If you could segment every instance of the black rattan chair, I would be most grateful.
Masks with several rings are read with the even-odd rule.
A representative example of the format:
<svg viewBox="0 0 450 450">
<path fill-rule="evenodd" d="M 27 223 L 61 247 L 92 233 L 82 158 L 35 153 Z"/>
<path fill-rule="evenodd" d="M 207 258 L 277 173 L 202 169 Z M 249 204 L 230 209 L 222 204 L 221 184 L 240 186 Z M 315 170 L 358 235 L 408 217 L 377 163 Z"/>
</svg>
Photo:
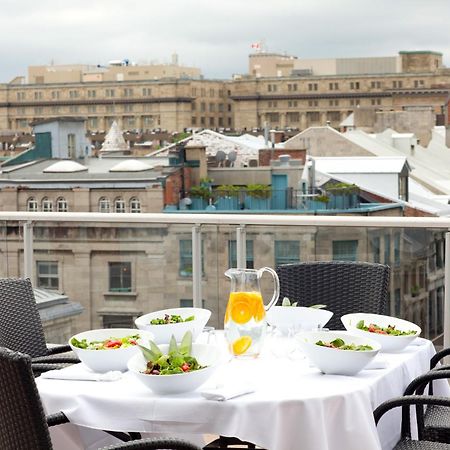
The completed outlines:
<svg viewBox="0 0 450 450">
<path fill-rule="evenodd" d="M 40 399 L 31 368 L 31 358 L 27 355 L 0 347 L 0 449 L 5 450 L 52 450 L 52 445 L 48 427 L 70 422 L 62 412 L 45 417 Z M 142 439 L 142 440 L 112 445 L 104 448 L 111 450 L 115 449 L 190 450 L 202 450 L 197 446 L 185 441 L 171 439 Z"/>
<path fill-rule="evenodd" d="M 416 407 L 416 417 L 418 425 L 419 437 L 426 440 L 450 444 L 450 408 L 439 404 L 429 404 L 425 410 L 423 407 Z M 426 373 L 414 379 L 405 390 L 404 396 L 417 395 L 423 395 L 427 386 L 430 385 L 430 394 L 433 394 L 432 384 L 433 380 L 442 379 L 450 379 L 450 370 L 448 366 L 442 366 Z M 403 408 L 402 413 L 402 429 L 407 425 L 409 417 L 409 408 Z M 434 367 L 439 358 L 432 358 L 431 363 Z"/>
<path fill-rule="evenodd" d="M 386 312 L 390 270 L 389 266 L 375 263 L 340 261 L 325 261 L 323 262 L 307 262 L 295 264 L 279 265 L 276 269 L 280 282 L 280 294 L 279 305 L 284 297 L 288 297 L 293 302 L 297 302 L 299 306 L 310 306 L 316 304 L 325 304 L 334 314 L 326 327 L 335 330 L 344 329 L 340 317 L 345 314 L 359 312 L 382 314 Z"/>
<path fill-rule="evenodd" d="M 402 419 L 402 423 L 401 438 L 393 450 L 450 450 L 450 444 L 426 440 L 423 435 L 420 428 L 420 423 L 418 423 L 418 440 L 412 440 L 411 436 L 410 411 L 410 405 L 417 405 L 421 408 L 425 405 L 445 408 L 450 407 L 450 399 L 439 397 L 423 395 L 409 395 L 389 400 L 383 403 L 375 409 L 374 414 L 375 423 L 378 423 L 384 413 L 396 407 L 401 407 L 408 412 Z"/>
<path fill-rule="evenodd" d="M 75 363 L 80 362 L 72 352 L 69 345 L 61 345 L 53 347 L 47 347 L 42 324 L 37 307 L 30 279 L 10 278 L 2 278 L 0 282 L 0 346 L 29 355 L 34 363 L 48 363 L 54 365 L 48 369 L 62 367 L 54 364 L 61 363 Z M 46 366 L 41 366 L 42 370 Z"/>
</svg>

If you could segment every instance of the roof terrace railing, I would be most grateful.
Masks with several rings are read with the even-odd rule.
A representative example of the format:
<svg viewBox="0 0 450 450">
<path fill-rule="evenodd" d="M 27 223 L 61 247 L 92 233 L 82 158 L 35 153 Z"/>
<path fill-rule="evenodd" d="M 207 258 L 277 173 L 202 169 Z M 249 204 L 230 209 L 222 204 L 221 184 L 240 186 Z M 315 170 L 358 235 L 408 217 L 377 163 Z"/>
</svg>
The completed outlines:
<svg viewBox="0 0 450 450">
<path fill-rule="evenodd" d="M 31 276 L 33 264 L 33 223 L 48 222 L 67 223 L 91 223 L 154 224 L 179 224 L 192 225 L 192 244 L 193 268 L 192 272 L 194 305 L 201 306 L 201 283 L 202 279 L 201 256 L 201 225 L 235 225 L 237 236 L 237 263 L 239 267 L 245 267 L 246 262 L 246 226 L 250 225 L 307 227 L 311 226 L 324 227 L 389 228 L 421 228 L 447 230 L 445 234 L 445 254 L 450 256 L 450 217 L 399 217 L 377 216 L 331 216 L 256 214 L 208 214 L 204 213 L 188 214 L 181 213 L 177 214 L 158 213 L 154 214 L 142 213 L 51 213 L 27 212 L 0 212 L 0 220 L 7 222 L 18 222 L 23 224 L 24 234 L 24 276 Z M 450 258 L 445 258 L 444 332 L 444 346 L 450 346 Z"/>
</svg>

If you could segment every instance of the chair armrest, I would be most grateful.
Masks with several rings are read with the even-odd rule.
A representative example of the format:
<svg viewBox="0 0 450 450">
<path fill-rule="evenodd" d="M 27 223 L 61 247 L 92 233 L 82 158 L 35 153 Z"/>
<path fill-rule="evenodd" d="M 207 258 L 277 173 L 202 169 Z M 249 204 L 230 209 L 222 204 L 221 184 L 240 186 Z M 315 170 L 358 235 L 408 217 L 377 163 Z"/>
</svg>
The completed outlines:
<svg viewBox="0 0 450 450">
<path fill-rule="evenodd" d="M 441 350 L 438 352 L 431 358 L 430 363 L 430 369 L 433 369 L 440 360 L 445 357 L 450 355 L 450 347 Z"/>
<path fill-rule="evenodd" d="M 43 373 L 44 372 L 51 370 L 58 370 L 63 368 L 67 366 L 60 364 L 48 364 L 36 363 L 32 363 L 31 367 L 34 376 L 37 377 Z"/>
<path fill-rule="evenodd" d="M 195 445 L 183 440 L 167 438 L 163 438 L 155 439 L 151 438 L 149 439 L 144 439 L 125 443 L 115 444 L 104 448 L 101 450 L 118 450 L 122 449 L 127 450 L 173 450 L 203 450 L 196 445 Z"/>
<path fill-rule="evenodd" d="M 71 352 L 72 350 L 70 346 L 71 345 L 65 344 L 63 345 L 57 345 L 49 347 L 47 347 L 47 355 L 51 355 L 56 354 L 67 352 Z"/>
<path fill-rule="evenodd" d="M 388 400 L 379 405 L 374 411 L 374 415 L 375 423 L 377 424 L 383 415 L 388 411 L 396 407 L 401 407 L 409 412 L 409 407 L 412 405 L 437 405 L 450 407 L 450 398 L 424 395 L 419 396 L 415 395 L 409 395 Z M 406 438 L 410 439 L 411 437 L 410 415 L 408 414 L 406 419 L 402 416 L 402 424 L 401 437 L 402 439 Z M 419 430 L 419 439 L 421 439 L 421 430 Z"/>
<path fill-rule="evenodd" d="M 62 424 L 70 422 L 69 421 L 69 420 L 65 415 L 64 413 L 60 412 L 46 416 L 47 423 L 49 427 Z"/>
<path fill-rule="evenodd" d="M 55 355 L 57 356 L 50 356 L 36 357 L 32 358 L 32 363 L 54 364 L 60 363 L 71 364 L 75 364 L 80 362 L 79 359 L 75 356 L 68 355 L 66 356 L 59 356 Z"/>
</svg>

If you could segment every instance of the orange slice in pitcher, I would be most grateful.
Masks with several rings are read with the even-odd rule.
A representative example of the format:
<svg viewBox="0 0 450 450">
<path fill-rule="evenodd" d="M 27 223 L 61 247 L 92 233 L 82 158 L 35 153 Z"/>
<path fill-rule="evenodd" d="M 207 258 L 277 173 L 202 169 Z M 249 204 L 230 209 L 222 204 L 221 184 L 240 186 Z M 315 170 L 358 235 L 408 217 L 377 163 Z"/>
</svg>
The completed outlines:
<svg viewBox="0 0 450 450">
<path fill-rule="evenodd" d="M 250 336 L 244 335 L 237 339 L 232 343 L 232 353 L 235 355 L 241 355 L 245 353 L 248 350 L 252 343 L 252 339 Z"/>
<path fill-rule="evenodd" d="M 242 292 L 234 292 L 230 294 L 230 314 L 231 318 L 235 323 L 240 324 L 244 324 L 251 320 L 253 313 L 252 300 L 248 293 Z"/>
</svg>

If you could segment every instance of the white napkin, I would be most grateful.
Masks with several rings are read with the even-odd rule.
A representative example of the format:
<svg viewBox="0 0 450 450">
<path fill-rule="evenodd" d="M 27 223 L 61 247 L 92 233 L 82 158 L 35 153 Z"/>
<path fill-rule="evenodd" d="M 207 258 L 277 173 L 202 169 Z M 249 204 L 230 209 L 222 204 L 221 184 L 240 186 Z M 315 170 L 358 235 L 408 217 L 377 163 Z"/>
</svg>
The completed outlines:
<svg viewBox="0 0 450 450">
<path fill-rule="evenodd" d="M 240 396 L 254 392 L 254 388 L 249 385 L 243 384 L 231 386 L 217 386 L 214 388 L 201 391 L 201 395 L 209 400 L 224 401 Z"/>
<path fill-rule="evenodd" d="M 91 371 L 87 369 L 81 364 L 77 364 L 63 369 L 56 370 L 52 370 L 45 372 L 40 375 L 40 378 L 45 379 L 77 380 L 82 381 L 116 381 L 123 377 L 123 373 L 119 371 L 111 371 L 104 373 L 96 373 Z"/>
<path fill-rule="evenodd" d="M 387 368 L 387 362 L 383 359 L 379 358 L 375 358 L 367 364 L 364 368 L 364 370 L 379 369 L 383 369 Z"/>
</svg>

